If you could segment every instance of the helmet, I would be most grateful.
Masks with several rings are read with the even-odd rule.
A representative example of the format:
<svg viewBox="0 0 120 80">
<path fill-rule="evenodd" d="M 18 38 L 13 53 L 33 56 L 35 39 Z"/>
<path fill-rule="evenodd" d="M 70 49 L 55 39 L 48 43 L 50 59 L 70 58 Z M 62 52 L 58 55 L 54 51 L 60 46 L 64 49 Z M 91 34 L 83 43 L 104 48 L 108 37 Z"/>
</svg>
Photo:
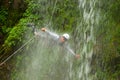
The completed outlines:
<svg viewBox="0 0 120 80">
<path fill-rule="evenodd" d="M 61 35 L 68 40 L 69 40 L 70 37 L 69 34 L 65 33 L 66 34 Z"/>
</svg>

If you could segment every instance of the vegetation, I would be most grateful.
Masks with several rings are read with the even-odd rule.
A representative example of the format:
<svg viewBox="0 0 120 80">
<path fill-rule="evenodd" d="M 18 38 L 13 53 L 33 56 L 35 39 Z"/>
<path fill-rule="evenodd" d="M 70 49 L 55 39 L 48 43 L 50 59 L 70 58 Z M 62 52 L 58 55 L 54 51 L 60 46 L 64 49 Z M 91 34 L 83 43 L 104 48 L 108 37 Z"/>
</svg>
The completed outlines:
<svg viewBox="0 0 120 80">
<path fill-rule="evenodd" d="M 119 24 L 120 20 L 119 16 L 120 10 L 119 11 L 120 7 L 120 2 L 119 0 L 115 1 L 112 0 L 107 3 L 104 1 L 100 3 L 102 3 L 100 7 L 101 7 L 100 9 L 102 13 L 101 16 L 102 20 L 99 22 L 101 23 L 99 28 L 98 28 L 97 32 L 100 32 L 97 35 L 97 42 L 98 48 L 99 48 L 97 52 L 98 54 L 96 58 L 98 59 L 96 59 L 98 63 L 97 67 L 100 67 L 98 68 L 97 68 L 99 80 L 104 80 L 102 79 L 109 80 L 118 80 L 120 79 L 119 74 L 120 76 L 120 50 L 119 52 L 120 46 L 120 22 Z"/>
<path fill-rule="evenodd" d="M 16 0 L 12 0 L 13 2 L 8 2 L 0 1 L 0 50 L 0 62 L 1 62 L 12 53 L 21 46 L 21 44 L 26 42 L 25 38 L 26 38 L 25 34 L 29 32 L 27 27 L 26 26 L 27 23 L 35 23 L 36 26 L 40 28 L 40 27 L 45 26 L 50 28 L 55 29 L 58 31 L 64 32 L 66 31 L 70 32 L 74 31 L 75 26 L 77 26 L 77 22 L 79 18 L 81 15 L 77 13 L 81 13 L 78 7 L 79 1 L 77 0 L 57 0 L 57 4 L 55 0 L 50 1 L 44 0 L 40 0 L 35 1 L 29 0 L 23 1 L 25 0 L 20 0 L 20 2 L 14 2 Z M 97 64 L 92 67 L 96 67 L 97 74 L 98 80 L 119 80 L 120 78 L 120 29 L 120 17 L 119 19 L 120 13 L 120 1 L 118 0 L 114 1 L 114 0 L 107 1 L 107 3 L 106 4 L 106 0 L 99 1 L 100 4 L 95 7 L 100 10 L 100 17 L 101 17 L 99 26 L 97 26 L 96 30 L 96 34 L 97 46 L 95 58 L 94 60 Z M 8 80 L 9 78 L 6 73 L 6 72 L 10 73 L 12 71 L 7 67 L 14 68 L 14 67 L 15 62 L 12 60 L 5 64 L 1 67 L 0 65 L 1 73 L 0 71 L 0 76 L 2 76 L 3 80 Z M 21 53 L 21 56 L 17 56 L 17 60 L 16 62 L 17 67 L 21 62 L 20 61 L 23 57 Z M 18 3 L 22 4 L 19 7 L 14 5 L 18 5 Z M 17 74 L 13 76 L 13 78 L 17 76 Z M 27 40 L 30 36 L 31 38 L 31 35 L 27 37 Z"/>
</svg>

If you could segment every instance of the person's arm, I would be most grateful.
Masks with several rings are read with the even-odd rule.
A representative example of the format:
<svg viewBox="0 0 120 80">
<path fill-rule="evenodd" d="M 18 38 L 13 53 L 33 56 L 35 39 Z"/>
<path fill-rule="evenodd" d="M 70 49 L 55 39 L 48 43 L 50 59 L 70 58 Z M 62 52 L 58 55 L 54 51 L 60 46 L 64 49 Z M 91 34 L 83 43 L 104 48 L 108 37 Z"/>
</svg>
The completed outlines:
<svg viewBox="0 0 120 80">
<path fill-rule="evenodd" d="M 56 39 L 60 38 L 59 37 L 59 35 L 50 31 L 45 28 L 40 29 L 45 32 L 53 38 Z"/>
<path fill-rule="evenodd" d="M 73 55 L 75 55 L 75 53 L 69 46 L 65 46 L 65 47 L 67 50 L 68 51 Z"/>
<path fill-rule="evenodd" d="M 65 47 L 71 54 L 77 58 L 81 57 L 80 56 L 80 55 L 75 53 L 69 46 L 65 46 Z"/>
</svg>

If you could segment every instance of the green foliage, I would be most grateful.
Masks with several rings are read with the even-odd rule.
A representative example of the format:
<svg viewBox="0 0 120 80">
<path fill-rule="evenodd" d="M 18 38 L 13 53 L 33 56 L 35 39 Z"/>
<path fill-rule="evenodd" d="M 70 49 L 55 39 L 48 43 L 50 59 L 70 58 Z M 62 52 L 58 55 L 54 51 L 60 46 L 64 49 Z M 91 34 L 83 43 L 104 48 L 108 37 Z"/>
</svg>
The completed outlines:
<svg viewBox="0 0 120 80">
<path fill-rule="evenodd" d="M 3 32 L 9 32 L 7 39 L 5 41 L 4 45 L 2 46 L 7 47 L 11 47 L 16 46 L 20 41 L 22 43 L 24 35 L 26 31 L 26 25 L 28 22 L 32 22 L 36 21 L 39 17 L 38 15 L 32 13 L 35 11 L 33 11 L 37 6 L 35 3 L 34 5 L 32 1 L 30 1 L 28 7 L 28 8 L 24 14 L 23 17 L 25 18 L 20 19 L 19 23 L 12 28 L 4 27 L 2 28 Z M 19 15 L 21 15 L 17 13 L 19 12 L 16 12 L 11 15 L 15 15 L 11 17 L 15 19 L 16 16 Z M 14 22 L 13 21 L 8 24 L 12 23 L 13 25 Z"/>
<path fill-rule="evenodd" d="M 11 49 L 11 51 L 13 47 L 19 45 L 23 42 L 24 35 L 26 31 L 27 27 L 26 29 L 26 24 L 27 20 L 23 19 L 21 19 L 19 23 L 20 24 L 18 24 L 11 29 L 9 33 L 7 38 L 4 43 L 3 46 L 5 48 L 5 52 L 9 52 L 10 50 L 8 49 Z M 6 30 L 9 29 L 8 27 Z"/>
<path fill-rule="evenodd" d="M 7 21 L 7 17 L 5 16 L 8 16 L 8 12 L 7 9 L 3 8 L 0 10 L 0 25 L 5 25 L 6 19 Z"/>
<path fill-rule="evenodd" d="M 3 33 L 7 33 L 11 31 L 12 28 L 9 27 L 9 28 L 5 26 L 2 26 L 2 31 Z"/>
<path fill-rule="evenodd" d="M 110 0 L 108 3 L 104 3 L 104 0 L 103 2 L 101 1 L 102 4 L 100 5 L 104 5 L 101 10 L 102 12 L 101 16 L 100 27 L 98 29 L 98 33 L 97 35 L 98 41 L 100 45 L 99 48 L 100 46 L 100 52 L 98 52 L 100 57 L 101 57 L 101 59 L 97 59 L 99 63 L 100 61 L 101 63 L 99 64 L 102 64 L 99 69 L 101 70 L 98 70 L 98 74 L 100 77 L 99 80 L 103 79 L 110 80 L 119 80 L 120 71 L 120 67 L 119 64 L 120 66 L 119 59 L 118 59 L 120 55 L 119 49 L 120 51 L 120 27 L 119 22 L 120 20 L 118 16 L 119 16 L 120 11 L 119 8 L 120 10 L 119 4 L 120 6 L 120 1 L 117 0 L 117 1 Z M 100 76 L 99 74 L 99 73 L 103 73 L 101 72 L 104 71 L 104 75 L 100 74 Z"/>
<path fill-rule="evenodd" d="M 120 55 L 120 25 L 119 25 L 115 27 L 117 28 L 116 29 L 114 34 L 113 41 L 115 47 L 119 55 Z"/>
<path fill-rule="evenodd" d="M 54 26 L 55 30 L 57 27 L 58 30 L 67 31 L 72 31 L 70 30 L 78 24 L 74 24 L 77 20 L 79 17 L 79 13 L 78 15 L 79 11 L 78 6 L 78 2 L 76 1 L 65 0 L 63 1 L 61 0 L 60 2 L 59 0 L 56 6 L 55 11 L 53 14 L 54 15 L 52 19 Z"/>
<path fill-rule="evenodd" d="M 120 17 L 119 19 L 120 13 L 120 1 L 118 0 L 117 1 L 113 1 L 109 8 L 111 10 L 109 12 L 111 13 L 109 13 L 113 20 L 117 23 L 119 23 L 120 21 Z"/>
<path fill-rule="evenodd" d="M 22 40 L 21 36 L 23 36 L 24 32 L 24 27 L 19 25 L 17 26 L 15 26 L 10 32 L 8 37 L 5 41 L 4 45 L 10 47 L 11 46 L 15 46 L 16 42 L 21 41 Z"/>
</svg>

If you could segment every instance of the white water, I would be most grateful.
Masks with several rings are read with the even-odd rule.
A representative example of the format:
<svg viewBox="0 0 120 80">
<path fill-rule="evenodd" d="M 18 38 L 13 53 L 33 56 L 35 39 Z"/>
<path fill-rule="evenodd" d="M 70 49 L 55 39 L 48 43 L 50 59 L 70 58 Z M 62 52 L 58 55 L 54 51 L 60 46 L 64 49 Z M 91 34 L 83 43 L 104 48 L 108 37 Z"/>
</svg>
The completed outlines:
<svg viewBox="0 0 120 80">
<path fill-rule="evenodd" d="M 92 70 L 91 72 L 91 65 L 92 57 L 94 50 L 94 45 L 96 44 L 95 35 L 95 27 L 99 24 L 99 13 L 98 13 L 99 11 L 94 10 L 96 9 L 95 7 L 97 0 L 88 0 L 90 1 L 86 0 L 79 0 L 79 5 L 80 11 L 82 8 L 83 13 L 82 11 L 83 15 L 82 13 L 83 16 L 81 21 L 77 28 L 80 31 L 80 29 L 84 30 L 80 32 L 78 32 L 83 35 L 81 38 L 82 45 L 81 46 L 82 50 L 81 48 L 81 53 L 82 57 L 81 60 L 81 64 L 79 68 L 78 74 L 79 80 L 92 80 L 96 79 L 96 76 L 91 74 Z M 98 16 L 96 16 L 97 14 Z"/>
<path fill-rule="evenodd" d="M 27 53 L 27 54 L 24 59 L 22 65 L 20 65 L 20 69 L 16 76 L 18 77 L 14 80 L 20 80 L 18 79 L 25 80 L 94 80 L 95 76 L 94 74 L 94 76 L 90 73 L 91 71 L 91 63 L 93 52 L 93 48 L 95 44 L 95 35 L 94 31 L 96 26 L 99 22 L 99 16 L 96 17 L 96 13 L 98 15 L 97 11 L 95 9 L 96 0 L 79 0 L 79 8 L 81 12 L 82 16 L 78 25 L 75 30 L 79 32 L 77 33 L 73 34 L 78 36 L 74 38 L 77 40 L 77 44 L 73 44 L 77 46 L 77 48 L 76 52 L 79 53 L 80 53 L 81 56 L 79 60 L 74 59 L 73 56 L 66 51 L 60 48 L 59 46 L 55 45 L 52 46 L 52 43 L 46 39 L 41 39 L 38 38 L 31 42 L 32 43 L 28 46 L 31 46 L 31 50 L 27 51 L 26 49 L 25 53 Z M 47 19 L 46 18 L 45 23 L 49 21 L 49 19 Z M 42 0 L 38 0 L 39 3 Z"/>
</svg>

